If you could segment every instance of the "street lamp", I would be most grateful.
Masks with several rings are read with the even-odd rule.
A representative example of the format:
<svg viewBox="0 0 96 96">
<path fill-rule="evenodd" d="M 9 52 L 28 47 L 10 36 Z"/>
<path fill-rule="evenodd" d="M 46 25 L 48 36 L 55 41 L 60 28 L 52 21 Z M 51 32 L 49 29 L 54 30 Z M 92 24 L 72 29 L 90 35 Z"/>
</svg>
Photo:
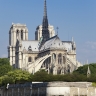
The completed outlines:
<svg viewBox="0 0 96 96">
<path fill-rule="evenodd" d="M 30 90 L 30 96 L 32 96 L 32 84 L 31 83 L 30 88 L 31 92 Z"/>
<path fill-rule="evenodd" d="M 7 91 L 7 96 L 8 96 L 8 92 L 9 84 L 8 82 L 6 87 Z"/>
</svg>

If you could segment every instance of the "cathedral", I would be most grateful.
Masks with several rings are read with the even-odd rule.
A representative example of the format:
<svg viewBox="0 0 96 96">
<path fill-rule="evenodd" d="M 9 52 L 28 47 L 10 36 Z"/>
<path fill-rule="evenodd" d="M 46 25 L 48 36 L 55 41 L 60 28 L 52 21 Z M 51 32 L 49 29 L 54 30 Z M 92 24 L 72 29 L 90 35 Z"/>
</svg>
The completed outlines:
<svg viewBox="0 0 96 96">
<path fill-rule="evenodd" d="M 49 73 L 47 74 L 52 73 L 53 75 L 60 74 L 65 74 L 70 73 L 77 69 L 78 67 L 82 66 L 82 64 L 76 60 L 76 45 L 74 40 L 70 41 L 61 41 L 57 34 L 56 36 L 55 33 L 55 31 L 53 26 L 48 24 L 47 11 L 46 0 L 44 0 L 44 13 L 43 20 L 41 25 L 37 26 L 35 33 L 35 40 L 28 40 L 28 30 L 26 25 L 18 23 L 16 24 L 12 23 L 11 27 L 9 31 L 9 40 L 8 53 L 8 57 L 10 60 L 10 65 L 14 67 L 14 68 L 18 68 L 24 70 L 25 70 L 33 74 L 41 69 L 43 69 Z"/>
</svg>

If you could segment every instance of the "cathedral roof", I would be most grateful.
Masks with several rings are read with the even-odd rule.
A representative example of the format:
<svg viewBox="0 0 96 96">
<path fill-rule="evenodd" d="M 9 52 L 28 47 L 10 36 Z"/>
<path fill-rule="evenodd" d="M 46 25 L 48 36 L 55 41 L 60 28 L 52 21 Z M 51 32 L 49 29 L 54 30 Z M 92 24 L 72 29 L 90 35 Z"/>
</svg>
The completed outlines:
<svg viewBox="0 0 96 96">
<path fill-rule="evenodd" d="M 51 48 L 58 49 L 66 49 L 64 44 L 63 43 L 59 38 L 57 35 L 47 40 L 43 46 L 41 47 L 40 51 L 42 51 L 42 50 Z"/>
<path fill-rule="evenodd" d="M 66 47 L 68 52 L 72 50 L 72 41 L 62 41 L 62 42 L 65 46 Z"/>
<path fill-rule="evenodd" d="M 37 40 L 33 41 L 22 41 L 22 50 L 25 49 L 28 51 L 29 47 L 30 47 L 32 51 L 40 51 L 38 49 L 38 45 L 39 41 L 35 41 Z"/>
</svg>

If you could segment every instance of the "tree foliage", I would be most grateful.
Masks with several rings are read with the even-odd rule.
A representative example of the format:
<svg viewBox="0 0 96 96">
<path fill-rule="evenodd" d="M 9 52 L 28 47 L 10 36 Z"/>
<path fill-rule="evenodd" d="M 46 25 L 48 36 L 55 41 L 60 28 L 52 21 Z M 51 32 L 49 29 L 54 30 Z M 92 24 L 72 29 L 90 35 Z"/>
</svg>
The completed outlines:
<svg viewBox="0 0 96 96">
<path fill-rule="evenodd" d="M 96 65 L 95 63 L 89 64 L 89 67 L 91 71 L 91 74 L 89 78 L 87 78 L 87 73 L 88 65 L 85 65 L 80 67 L 72 73 L 71 74 L 59 75 L 48 74 L 45 70 L 40 70 L 34 74 L 35 75 L 29 73 L 26 71 L 25 71 L 18 69 L 12 69 L 12 68 L 9 63 L 9 60 L 7 58 L 3 58 L 1 59 L 0 57 L 0 85 L 6 85 L 8 83 L 18 83 L 31 82 L 36 81 L 43 82 L 58 81 L 73 82 L 79 82 L 83 81 L 96 82 Z M 94 87 L 96 83 L 93 83 Z"/>
<path fill-rule="evenodd" d="M 12 70 L 12 66 L 10 66 L 9 61 L 9 59 L 7 58 L 0 58 L 0 76 L 2 76 L 6 74 L 10 71 Z"/>
<path fill-rule="evenodd" d="M 3 65 L 10 65 L 9 60 L 8 58 L 0 58 L 0 66 Z"/>
</svg>

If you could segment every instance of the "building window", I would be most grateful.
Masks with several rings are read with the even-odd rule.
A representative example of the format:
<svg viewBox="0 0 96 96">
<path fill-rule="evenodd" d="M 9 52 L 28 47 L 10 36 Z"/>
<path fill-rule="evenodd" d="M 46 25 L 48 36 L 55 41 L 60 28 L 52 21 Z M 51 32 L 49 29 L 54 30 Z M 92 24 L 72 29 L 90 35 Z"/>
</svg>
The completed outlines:
<svg viewBox="0 0 96 96">
<path fill-rule="evenodd" d="M 32 62 L 32 58 L 30 56 L 28 59 L 28 62 Z"/>
<path fill-rule="evenodd" d="M 58 56 L 58 64 L 62 64 L 62 55 L 61 52 Z"/>
<path fill-rule="evenodd" d="M 59 67 L 57 70 L 57 74 L 61 74 L 61 69 Z"/>
<path fill-rule="evenodd" d="M 70 73 L 70 65 L 67 66 L 68 70 L 68 73 Z"/>
<path fill-rule="evenodd" d="M 19 36 L 19 30 L 17 30 L 16 34 L 16 38 L 20 37 Z"/>
<path fill-rule="evenodd" d="M 54 52 L 52 55 L 52 63 L 54 64 L 56 61 L 56 54 Z"/>
<path fill-rule="evenodd" d="M 65 64 L 66 60 L 65 56 L 63 56 L 63 64 Z"/>
<path fill-rule="evenodd" d="M 23 40 L 23 30 L 21 30 L 21 40 Z"/>
</svg>

